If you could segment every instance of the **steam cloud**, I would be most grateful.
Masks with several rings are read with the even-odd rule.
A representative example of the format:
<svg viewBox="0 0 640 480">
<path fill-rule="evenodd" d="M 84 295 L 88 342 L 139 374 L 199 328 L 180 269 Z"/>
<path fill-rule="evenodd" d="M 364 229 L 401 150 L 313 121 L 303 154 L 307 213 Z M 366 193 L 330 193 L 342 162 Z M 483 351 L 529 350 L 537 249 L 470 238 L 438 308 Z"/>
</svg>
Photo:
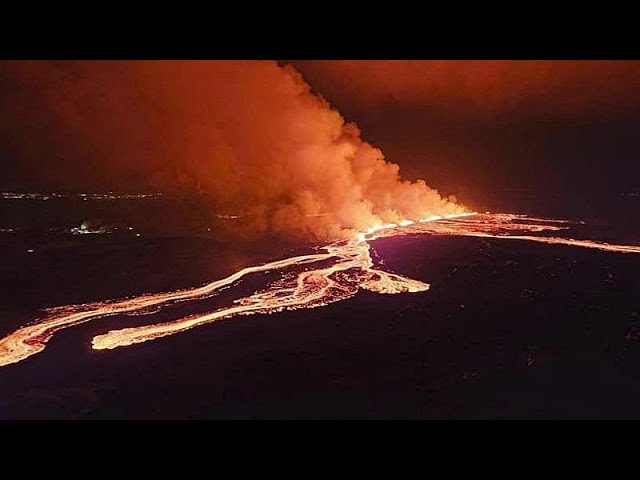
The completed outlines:
<svg viewBox="0 0 640 480">
<path fill-rule="evenodd" d="M 346 122 L 326 101 L 310 92 L 310 88 L 294 68 L 269 61 L 104 61 L 96 62 L 5 62 L 1 65 L 3 90 L 11 93 L 0 98 L 0 137 L 11 155 L 25 164 L 25 175 L 44 175 L 55 181 L 61 179 L 76 185 L 88 178 L 123 184 L 144 184 L 161 190 L 195 189 L 211 193 L 217 210 L 240 215 L 257 231 L 275 231 L 321 239 L 336 238 L 379 224 L 463 212 L 453 198 L 446 200 L 422 181 L 410 182 L 401 180 L 398 165 L 386 161 L 381 151 L 361 139 L 357 126 Z M 30 165 L 53 165 L 47 172 L 26 172 Z"/>
</svg>

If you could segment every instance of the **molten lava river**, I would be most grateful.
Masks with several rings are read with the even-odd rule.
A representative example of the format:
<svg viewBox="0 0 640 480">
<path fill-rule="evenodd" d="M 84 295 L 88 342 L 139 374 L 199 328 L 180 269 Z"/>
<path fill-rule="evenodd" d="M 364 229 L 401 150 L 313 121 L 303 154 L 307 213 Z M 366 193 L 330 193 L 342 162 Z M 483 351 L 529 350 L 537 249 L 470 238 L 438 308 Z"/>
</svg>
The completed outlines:
<svg viewBox="0 0 640 480">
<path fill-rule="evenodd" d="M 232 286 L 245 276 L 260 272 L 282 272 L 281 278 L 251 295 L 237 300 L 231 305 L 206 313 L 189 316 L 168 322 L 109 331 L 93 338 L 92 345 L 95 350 L 112 349 L 136 344 L 186 331 L 198 326 L 238 315 L 278 312 L 284 310 L 319 307 L 352 297 L 362 288 L 382 294 L 411 293 L 423 292 L 429 289 L 429 284 L 375 268 L 370 253 L 369 241 L 382 237 L 425 234 L 431 235 L 470 236 L 537 242 L 591 248 L 620 253 L 640 253 L 640 246 L 626 246 L 557 236 L 570 228 L 570 221 L 533 218 L 520 215 L 468 213 L 445 218 L 435 217 L 378 226 L 356 235 L 352 239 L 329 244 L 317 253 L 293 257 L 243 269 L 227 277 L 196 288 L 156 294 L 149 294 L 125 299 L 59 307 L 46 310 L 46 316 L 18 329 L 0 340 L 0 367 L 16 363 L 44 350 L 47 343 L 57 331 L 82 323 L 114 315 L 134 314 L 180 302 L 203 300 L 219 293 L 222 288 Z M 287 274 L 285 270 L 302 265 L 306 266 L 300 274 Z M 313 269 L 313 265 L 320 263 L 324 266 Z"/>
</svg>

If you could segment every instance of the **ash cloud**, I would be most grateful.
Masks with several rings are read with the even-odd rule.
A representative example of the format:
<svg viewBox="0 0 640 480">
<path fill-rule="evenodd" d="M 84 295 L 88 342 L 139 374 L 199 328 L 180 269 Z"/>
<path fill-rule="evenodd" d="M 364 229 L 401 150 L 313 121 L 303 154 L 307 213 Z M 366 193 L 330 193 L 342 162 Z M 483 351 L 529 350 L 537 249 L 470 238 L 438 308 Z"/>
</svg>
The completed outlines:
<svg viewBox="0 0 640 480">
<path fill-rule="evenodd" d="M 293 67 L 266 61 L 143 61 L 21 62 L 2 62 L 0 84 L 0 136 L 6 157 L 16 160 L 20 174 L 76 187 L 84 183 L 146 187 L 168 191 L 196 190 L 212 194 L 212 209 L 240 215 L 254 232 L 274 231 L 320 239 L 335 238 L 382 223 L 462 212 L 462 208 L 421 182 L 402 181 L 398 165 L 386 161 L 381 151 L 361 139 L 358 127 L 348 122 L 324 100 L 310 92 L 310 87 Z"/>
</svg>

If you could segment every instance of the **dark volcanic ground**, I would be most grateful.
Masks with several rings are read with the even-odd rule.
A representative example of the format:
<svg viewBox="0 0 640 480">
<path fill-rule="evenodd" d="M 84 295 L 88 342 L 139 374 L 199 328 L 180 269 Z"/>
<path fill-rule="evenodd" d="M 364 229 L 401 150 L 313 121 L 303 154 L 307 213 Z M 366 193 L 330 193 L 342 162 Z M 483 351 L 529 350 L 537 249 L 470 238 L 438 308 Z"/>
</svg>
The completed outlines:
<svg viewBox="0 0 640 480">
<path fill-rule="evenodd" d="M 361 290 L 355 298 L 317 309 L 239 317 L 196 328 L 185 333 L 112 351 L 95 351 L 90 348 L 91 337 L 113 328 L 155 321 L 158 317 L 112 317 L 98 320 L 57 333 L 43 353 L 0 369 L 0 419 L 66 418 L 85 419 L 140 418 L 322 418 L 443 419 L 478 418 L 640 418 L 640 255 L 610 253 L 593 250 L 492 239 L 417 236 L 385 238 L 372 243 L 385 268 L 432 284 L 429 292 L 386 296 Z M 24 242 L 33 244 L 33 234 L 17 233 L 2 235 L 2 311 L 0 335 L 35 317 L 40 307 L 199 285 L 266 258 L 290 256 L 296 248 L 283 244 L 259 252 L 249 243 L 231 246 L 200 228 L 197 233 L 124 235 L 61 235 L 39 240 L 33 253 L 26 253 Z M 603 217 L 592 221 L 595 240 L 599 233 L 616 231 L 630 244 L 636 228 L 623 221 L 609 229 Z M 226 301 L 224 294 L 210 303 Z"/>
</svg>

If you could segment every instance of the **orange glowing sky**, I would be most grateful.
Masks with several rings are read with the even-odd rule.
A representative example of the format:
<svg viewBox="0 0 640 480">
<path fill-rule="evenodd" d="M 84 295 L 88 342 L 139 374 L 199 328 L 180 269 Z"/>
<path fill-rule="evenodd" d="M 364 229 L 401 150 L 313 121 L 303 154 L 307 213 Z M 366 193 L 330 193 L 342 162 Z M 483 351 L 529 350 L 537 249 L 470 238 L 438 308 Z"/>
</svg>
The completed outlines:
<svg viewBox="0 0 640 480">
<path fill-rule="evenodd" d="M 294 61 L 320 93 L 329 94 L 340 101 L 370 108 L 390 103 L 425 108 L 438 108 L 485 114 L 507 114 L 517 112 L 526 115 L 589 115 L 595 112 L 614 114 L 640 102 L 637 86 L 640 82 L 640 61 L 531 60 L 326 60 Z"/>
<path fill-rule="evenodd" d="M 503 187 L 529 188 L 533 191 L 565 192 L 569 198 L 591 197 L 594 191 L 637 191 L 640 174 L 637 159 L 640 147 L 640 61 L 586 60 L 365 60 L 293 61 L 317 92 L 339 107 L 346 119 L 357 122 L 364 136 L 381 148 L 388 157 L 398 162 L 408 178 L 426 178 L 436 187 L 478 206 Z"/>
</svg>

